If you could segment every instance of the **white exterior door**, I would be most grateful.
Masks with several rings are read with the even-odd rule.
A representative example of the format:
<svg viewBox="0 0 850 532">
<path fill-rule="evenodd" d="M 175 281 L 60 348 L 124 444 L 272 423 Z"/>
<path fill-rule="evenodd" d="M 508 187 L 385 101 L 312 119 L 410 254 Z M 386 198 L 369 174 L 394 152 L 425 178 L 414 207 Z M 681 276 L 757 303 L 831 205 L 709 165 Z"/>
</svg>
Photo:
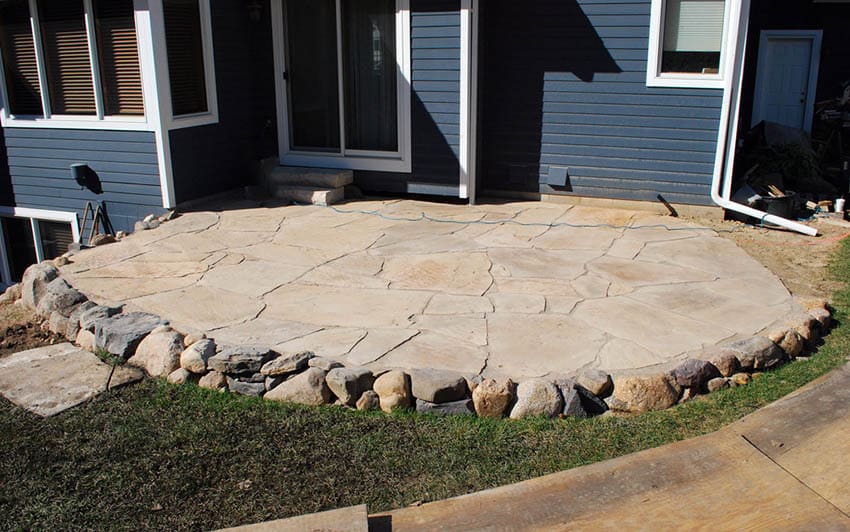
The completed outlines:
<svg viewBox="0 0 850 532">
<path fill-rule="evenodd" d="M 759 55 L 753 117 L 753 125 L 763 120 L 810 131 L 811 127 L 820 53 L 820 32 L 776 32 L 767 30 L 762 33 Z"/>
</svg>

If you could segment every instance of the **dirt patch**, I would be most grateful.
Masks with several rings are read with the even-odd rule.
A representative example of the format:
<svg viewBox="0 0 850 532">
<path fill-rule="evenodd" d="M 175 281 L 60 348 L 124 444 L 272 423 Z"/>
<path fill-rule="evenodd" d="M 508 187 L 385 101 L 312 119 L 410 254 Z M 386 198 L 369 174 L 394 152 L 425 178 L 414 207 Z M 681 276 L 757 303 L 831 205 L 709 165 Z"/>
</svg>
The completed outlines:
<svg viewBox="0 0 850 532">
<path fill-rule="evenodd" d="M 64 339 L 42 328 L 41 323 L 33 314 L 17 305 L 6 303 L 0 303 L 0 358 L 18 352 L 42 346 L 55 344 L 64 341 Z"/>
<path fill-rule="evenodd" d="M 721 236 L 732 240 L 749 254 L 778 276 L 791 293 L 797 296 L 829 299 L 833 293 L 842 287 L 843 283 L 832 278 L 829 273 L 828 266 L 841 240 L 850 236 L 850 223 L 834 219 L 817 219 L 812 224 L 821 234 L 816 238 L 785 230 L 756 227 L 733 221 L 701 220 L 697 222 L 719 231 Z"/>
</svg>

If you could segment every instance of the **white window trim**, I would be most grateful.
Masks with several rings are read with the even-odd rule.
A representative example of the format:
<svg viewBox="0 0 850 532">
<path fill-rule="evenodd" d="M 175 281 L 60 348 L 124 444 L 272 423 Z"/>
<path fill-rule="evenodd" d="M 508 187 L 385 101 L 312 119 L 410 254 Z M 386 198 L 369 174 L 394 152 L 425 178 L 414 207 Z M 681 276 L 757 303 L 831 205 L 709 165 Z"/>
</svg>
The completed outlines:
<svg viewBox="0 0 850 532">
<path fill-rule="evenodd" d="M 96 106 L 96 114 L 91 116 L 87 115 L 52 115 L 46 71 L 43 59 L 43 50 L 37 7 L 37 0 L 29 0 L 30 17 L 38 71 L 41 97 L 44 116 L 15 116 L 10 112 L 6 87 L 5 65 L 0 57 L 0 91 L 3 95 L 0 99 L 0 123 L 1 127 L 24 128 L 89 129 L 109 130 L 154 131 L 154 126 L 149 119 L 147 93 L 142 94 L 145 107 L 145 116 L 130 117 L 126 116 L 105 116 L 102 89 L 100 82 L 100 75 L 96 45 L 93 8 L 91 0 L 84 0 L 84 18 L 87 36 Z M 141 70 L 142 58 L 147 52 L 141 45 L 139 37 L 139 28 L 137 23 L 136 30 Z M 134 0 L 134 11 L 140 11 L 142 1 Z M 141 71 L 143 85 L 145 81 L 145 72 Z"/>
<path fill-rule="evenodd" d="M 201 35 L 203 54 L 207 103 L 208 111 L 189 115 L 174 116 L 171 97 L 171 87 L 168 75 L 161 78 L 162 83 L 159 84 L 159 91 L 163 101 L 161 105 L 165 108 L 165 114 L 168 119 L 167 128 L 171 130 L 215 124 L 219 122 L 213 39 L 210 0 L 198 0 L 200 17 Z M 167 44 L 165 40 L 165 32 L 164 17 L 161 17 L 156 32 L 159 36 L 161 41 L 160 46 L 163 54 L 157 55 L 165 65 L 165 72 L 168 73 L 167 62 Z M 153 0 L 160 4 L 160 12 L 162 12 L 162 0 Z"/>
<path fill-rule="evenodd" d="M 0 207 L 0 217 L 8 217 L 29 219 L 34 241 L 37 262 L 41 262 L 45 259 L 38 221 L 64 222 L 71 224 L 72 236 L 75 242 L 80 242 L 80 231 L 78 218 L 76 213 L 72 212 L 16 207 Z M 3 276 L 0 280 L 0 286 L 8 286 L 12 281 L 6 246 L 5 237 L 0 227 L 0 272 Z"/>
<path fill-rule="evenodd" d="M 726 0 L 724 6 L 723 34 L 721 38 L 722 47 L 718 74 L 664 73 L 660 72 L 663 50 L 664 19 L 666 11 L 666 0 L 652 0 L 650 20 L 646 86 L 651 87 L 690 88 L 723 89 L 725 86 L 724 74 L 726 71 L 725 64 L 729 55 L 727 51 L 727 38 L 732 7 L 736 0 Z"/>
<path fill-rule="evenodd" d="M 283 0 L 272 0 L 272 15 L 276 97 L 278 121 L 279 156 L 281 164 L 299 166 L 387 172 L 411 173 L 412 169 L 411 94 L 412 90 L 411 73 L 410 9 L 408 0 L 396 0 L 396 43 L 398 70 L 398 79 L 397 83 L 399 148 L 398 152 L 387 153 L 375 151 L 345 150 L 343 141 L 340 153 L 325 153 L 319 154 L 290 150 L 288 90 L 287 83 L 284 79 L 286 68 L 285 30 L 283 18 Z"/>
</svg>

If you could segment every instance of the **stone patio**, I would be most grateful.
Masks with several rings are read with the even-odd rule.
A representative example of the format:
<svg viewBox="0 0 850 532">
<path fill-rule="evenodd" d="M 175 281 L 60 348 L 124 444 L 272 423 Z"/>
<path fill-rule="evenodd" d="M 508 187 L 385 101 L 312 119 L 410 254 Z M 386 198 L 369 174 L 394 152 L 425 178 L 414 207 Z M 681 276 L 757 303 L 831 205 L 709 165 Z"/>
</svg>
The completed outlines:
<svg viewBox="0 0 850 532">
<path fill-rule="evenodd" d="M 429 367 L 517 379 L 549 375 L 571 375 L 586 367 L 616 372 L 669 365 L 706 346 L 753 335 L 799 309 L 780 280 L 735 245 L 710 230 L 680 219 L 640 212 L 529 202 L 466 206 L 403 200 L 372 201 L 362 200 L 330 208 L 314 206 L 271 206 L 239 200 L 186 214 L 157 228 L 130 235 L 120 242 L 77 253 L 61 272 L 73 285 L 99 302 L 123 302 L 130 308 L 160 314 L 183 332 L 204 332 L 221 344 L 264 344 L 281 351 L 310 349 L 320 356 L 375 369 Z"/>
</svg>

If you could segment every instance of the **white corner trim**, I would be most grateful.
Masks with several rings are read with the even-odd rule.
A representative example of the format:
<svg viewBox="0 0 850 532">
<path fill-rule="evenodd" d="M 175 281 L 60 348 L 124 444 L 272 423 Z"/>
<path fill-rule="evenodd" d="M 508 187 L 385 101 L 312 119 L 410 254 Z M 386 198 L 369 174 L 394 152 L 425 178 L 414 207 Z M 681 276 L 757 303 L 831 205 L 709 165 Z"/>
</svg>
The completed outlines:
<svg viewBox="0 0 850 532">
<path fill-rule="evenodd" d="M 168 86 L 167 64 L 165 60 L 156 61 L 156 57 L 165 58 L 165 40 L 163 31 L 155 32 L 154 28 L 164 28 L 163 19 L 162 0 L 134 0 L 134 6 L 144 95 L 145 111 L 154 132 L 157 148 L 157 158 L 163 207 L 167 209 L 175 208 L 176 202 L 169 135 L 166 126 L 171 107 L 170 102 L 170 90 Z"/>
<path fill-rule="evenodd" d="M 470 204 L 474 204 L 476 197 L 477 98 L 477 86 L 478 18 L 476 5 L 474 0 L 462 0 L 460 14 L 461 34 L 460 97 L 460 143 L 459 164 L 460 168 L 459 193 L 460 198 L 469 200 Z"/>
<path fill-rule="evenodd" d="M 810 58 L 809 79 L 807 84 L 806 107 L 803 123 L 806 131 L 811 133 L 817 89 L 823 36 L 823 30 L 762 30 L 759 39 L 759 47 L 756 71 L 756 78 L 751 125 L 754 125 L 761 121 L 764 114 L 763 104 L 764 100 L 761 96 L 764 92 L 765 86 L 768 82 L 763 69 L 768 59 L 768 41 L 772 39 L 809 39 L 812 44 Z"/>
<path fill-rule="evenodd" d="M 171 91 L 169 75 L 166 76 L 167 99 L 169 112 L 167 129 L 171 130 L 215 124 L 219 122 L 219 118 L 215 64 L 214 46 L 210 0 L 197 0 L 199 4 L 202 49 L 204 65 L 205 83 L 207 102 L 207 112 L 188 115 L 174 116 L 171 104 Z M 161 62 L 166 62 L 165 74 L 168 74 L 167 65 L 167 46 L 162 50 L 166 53 L 156 56 L 163 58 Z M 161 26 L 156 29 L 161 32 L 163 42 L 165 42 L 164 15 Z M 156 0 L 160 5 L 163 0 Z"/>
<path fill-rule="evenodd" d="M 6 251 L 6 243 L 2 224 L 0 224 L 0 286 L 4 289 L 12 284 L 11 272 Z"/>
<path fill-rule="evenodd" d="M 737 31 L 730 31 L 730 26 L 734 21 L 732 20 L 733 8 L 740 8 L 740 0 L 725 0 L 721 56 L 718 74 L 661 73 L 661 59 L 663 52 L 663 37 L 666 0 L 652 0 L 650 16 L 646 82 L 647 87 L 722 89 L 727 87 L 726 76 L 729 52 L 728 43 L 730 34 L 737 35 Z"/>
<path fill-rule="evenodd" d="M 412 114 L 411 105 L 412 95 L 410 13 L 409 0 L 396 0 L 396 57 L 398 69 L 397 95 L 398 101 L 398 151 L 393 153 L 359 150 L 345 150 L 344 145 L 344 130 L 341 137 L 342 147 L 338 153 L 322 153 L 292 150 L 290 139 L 289 94 L 285 76 L 287 61 L 287 47 L 285 27 L 285 13 L 283 0 L 271 0 L 271 7 L 277 114 L 279 160 L 281 164 L 301 166 L 388 172 L 410 173 L 412 169 Z M 341 129 L 344 128 L 344 102 L 341 98 Z M 341 80 L 342 70 L 338 74 Z"/>
</svg>

